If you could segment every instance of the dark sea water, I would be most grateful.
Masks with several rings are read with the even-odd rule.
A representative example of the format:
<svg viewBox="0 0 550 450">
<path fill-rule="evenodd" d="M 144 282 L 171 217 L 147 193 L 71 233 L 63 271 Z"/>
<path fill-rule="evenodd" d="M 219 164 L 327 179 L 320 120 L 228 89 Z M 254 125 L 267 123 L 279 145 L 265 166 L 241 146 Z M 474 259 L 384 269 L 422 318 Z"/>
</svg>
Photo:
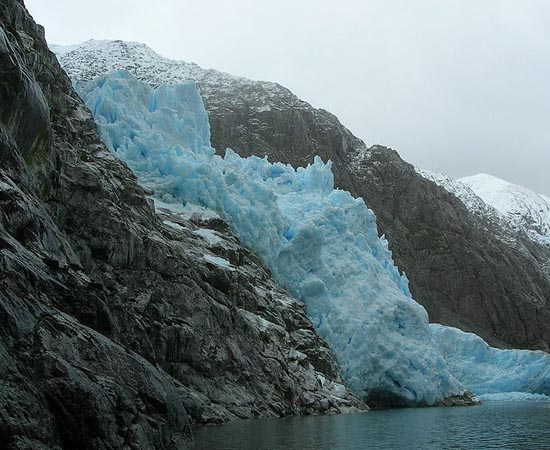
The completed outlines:
<svg viewBox="0 0 550 450">
<path fill-rule="evenodd" d="M 489 402 L 480 406 L 472 407 L 409 409 L 370 412 L 359 414 L 336 416 L 303 417 L 286 419 L 269 419 L 237 422 L 224 426 L 195 429 L 195 443 L 193 448 L 197 450 L 348 450 L 371 449 L 411 450 L 472 449 L 519 449 L 523 450 L 540 449 L 550 450 L 550 402 Z"/>
</svg>

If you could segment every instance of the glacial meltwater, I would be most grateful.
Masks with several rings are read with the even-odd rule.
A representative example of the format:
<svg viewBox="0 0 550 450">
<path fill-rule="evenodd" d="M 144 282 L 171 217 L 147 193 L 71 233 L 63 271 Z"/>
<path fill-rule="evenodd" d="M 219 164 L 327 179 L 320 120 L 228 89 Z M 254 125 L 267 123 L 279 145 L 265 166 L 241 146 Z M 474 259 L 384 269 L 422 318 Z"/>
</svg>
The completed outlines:
<svg viewBox="0 0 550 450">
<path fill-rule="evenodd" d="M 372 449 L 388 450 L 497 449 L 516 449 L 521 450 L 550 449 L 550 401 L 529 402 L 490 402 L 473 407 L 401 409 L 335 416 L 314 416 L 283 419 L 268 419 L 236 422 L 225 426 L 200 428 L 195 430 L 195 443 L 193 448 L 197 450 L 349 450 Z"/>
</svg>

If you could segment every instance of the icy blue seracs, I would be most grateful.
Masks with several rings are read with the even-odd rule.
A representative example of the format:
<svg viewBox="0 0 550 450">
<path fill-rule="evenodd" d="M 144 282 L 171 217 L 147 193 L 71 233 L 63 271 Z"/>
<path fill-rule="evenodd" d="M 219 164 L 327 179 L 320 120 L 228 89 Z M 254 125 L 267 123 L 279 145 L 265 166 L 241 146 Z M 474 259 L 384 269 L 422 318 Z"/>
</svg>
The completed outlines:
<svg viewBox="0 0 550 450">
<path fill-rule="evenodd" d="M 347 383 L 360 394 L 383 390 L 413 404 L 431 404 L 446 396 L 462 392 L 461 383 L 485 399 L 526 397 L 524 393 L 550 394 L 550 355 L 539 352 L 492 349 L 477 336 L 439 325 L 428 326 L 425 310 L 411 299 L 406 277 L 400 275 L 394 265 L 385 238 L 378 239 L 375 217 L 361 199 L 354 199 L 349 193 L 334 189 L 331 167 L 317 158 L 312 166 L 297 169 L 254 157 L 244 159 L 229 150 L 222 159 L 209 146 L 209 127 L 206 112 L 194 84 L 190 82 L 151 89 L 124 71 L 117 71 L 77 88 L 94 114 L 104 140 L 135 172 L 143 183 L 165 202 L 189 202 L 215 210 L 227 220 L 244 244 L 256 251 L 270 267 L 277 281 L 306 303 L 309 316 L 321 334 L 335 350 Z"/>
<path fill-rule="evenodd" d="M 208 120 L 200 97 L 193 83 L 160 86 L 154 90 L 123 71 L 117 71 L 76 87 L 94 114 L 104 140 L 138 175 L 142 183 L 154 191 L 156 196 L 166 202 L 191 202 L 214 210 L 227 220 L 244 244 L 260 255 L 272 271 L 275 279 L 306 304 L 308 313 L 319 332 L 334 349 L 347 384 L 362 396 L 377 391 L 391 394 L 410 404 L 433 404 L 446 396 L 460 393 L 464 390 L 449 373 L 433 342 L 425 310 L 411 298 L 406 277 L 400 275 L 393 263 L 385 238 L 378 238 L 375 216 L 362 200 L 353 198 L 349 193 L 334 189 L 330 163 L 324 164 L 318 157 L 310 167 L 296 169 L 255 157 L 243 159 L 228 149 L 223 159 L 208 146 Z"/>
</svg>

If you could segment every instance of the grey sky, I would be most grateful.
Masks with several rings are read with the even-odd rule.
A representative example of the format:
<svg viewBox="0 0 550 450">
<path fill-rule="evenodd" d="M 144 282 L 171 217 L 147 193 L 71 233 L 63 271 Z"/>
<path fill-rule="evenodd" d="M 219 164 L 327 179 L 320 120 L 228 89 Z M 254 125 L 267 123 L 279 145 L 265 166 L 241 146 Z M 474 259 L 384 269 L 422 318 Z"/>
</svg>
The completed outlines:
<svg viewBox="0 0 550 450">
<path fill-rule="evenodd" d="M 163 55 L 255 79 L 276 81 L 288 87 L 307 102 L 335 113 L 346 126 L 369 144 L 378 143 L 393 147 L 408 161 L 421 167 L 458 177 L 481 172 L 489 173 L 550 195 L 550 0 L 280 0 L 276 2 L 255 0 L 155 0 L 26 0 L 27 7 L 38 22 L 46 26 L 48 41 L 63 44 L 78 43 L 91 38 L 133 40 L 146 43 Z"/>
</svg>

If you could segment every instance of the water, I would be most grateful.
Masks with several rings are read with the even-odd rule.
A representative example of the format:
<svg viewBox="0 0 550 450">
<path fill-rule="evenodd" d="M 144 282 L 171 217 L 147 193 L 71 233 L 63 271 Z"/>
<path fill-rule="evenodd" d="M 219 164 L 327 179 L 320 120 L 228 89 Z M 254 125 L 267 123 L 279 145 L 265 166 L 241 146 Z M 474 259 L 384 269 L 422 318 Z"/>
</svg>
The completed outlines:
<svg viewBox="0 0 550 450">
<path fill-rule="evenodd" d="M 550 402 L 489 402 L 480 406 L 472 407 L 409 409 L 370 412 L 343 416 L 326 416 L 242 421 L 219 427 L 206 427 L 195 430 L 194 450 L 348 450 L 371 449 L 389 450 L 496 449 L 516 449 L 521 450 L 550 449 Z"/>
</svg>

